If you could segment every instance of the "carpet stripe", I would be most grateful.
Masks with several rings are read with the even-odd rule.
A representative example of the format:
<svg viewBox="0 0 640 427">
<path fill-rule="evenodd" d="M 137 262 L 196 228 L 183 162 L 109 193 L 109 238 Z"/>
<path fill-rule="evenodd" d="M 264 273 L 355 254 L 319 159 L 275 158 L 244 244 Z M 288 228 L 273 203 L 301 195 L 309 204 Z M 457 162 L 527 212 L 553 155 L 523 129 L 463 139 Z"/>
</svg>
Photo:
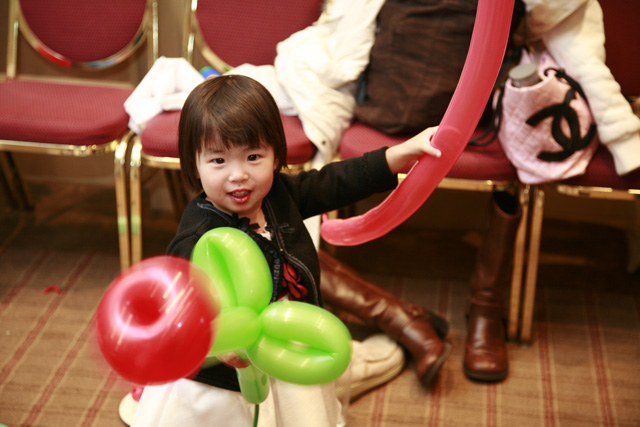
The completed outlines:
<svg viewBox="0 0 640 427">
<path fill-rule="evenodd" d="M 86 414 L 84 419 L 82 423 L 82 427 L 88 427 L 92 425 L 95 421 L 97 415 L 102 408 L 105 402 L 113 387 L 116 383 L 118 379 L 118 375 L 114 371 L 110 371 L 104 382 L 100 387 L 100 390 Z"/>
<path fill-rule="evenodd" d="M 602 417 L 602 425 L 607 427 L 614 425 L 611 403 L 608 387 L 608 382 L 603 353 L 603 346 L 594 292 L 593 290 L 585 290 L 584 294 L 589 333 L 593 358 Z"/>
<path fill-rule="evenodd" d="M 441 379 L 439 375 L 436 379 L 436 383 L 432 391 L 430 399 L 430 409 L 429 426 L 433 427 L 437 427 L 439 424 L 442 391 L 441 384 Z M 451 287 L 449 281 L 441 281 L 439 287 L 439 295 L 436 313 L 446 319 L 449 307 L 450 291 Z"/>
<path fill-rule="evenodd" d="M 486 423 L 487 427 L 492 427 L 497 425 L 497 389 L 497 384 L 487 384 L 486 388 L 487 394 L 487 403 L 486 408 L 487 414 Z"/>
<path fill-rule="evenodd" d="M 384 414 L 384 405 L 386 394 L 387 386 L 379 387 L 375 392 L 375 396 L 374 407 L 372 412 L 371 421 L 370 427 L 377 427 L 381 425 Z"/>
<path fill-rule="evenodd" d="M 10 374 L 40 333 L 66 296 L 68 290 L 74 286 L 81 274 L 88 266 L 92 256 L 86 254 L 81 260 L 77 268 L 61 287 L 62 292 L 56 295 L 49 305 L 46 311 L 30 331 L 15 352 L 13 356 L 5 365 L 0 373 L 0 384 L 4 383 Z"/>
<path fill-rule="evenodd" d="M 48 252 L 43 252 L 34 259 L 25 271 L 21 279 L 19 279 L 16 285 L 12 287 L 11 291 L 4 297 L 0 303 L 0 315 L 9 307 L 11 303 L 24 287 L 32 278 L 35 274 L 37 270 L 35 267 L 39 265 L 45 260 L 48 255 Z"/>
<path fill-rule="evenodd" d="M 23 421 L 23 425 L 31 425 L 36 421 L 42 410 L 49 400 L 54 394 L 56 389 L 66 374 L 69 368 L 77 357 L 81 349 L 86 343 L 90 335 L 93 328 L 93 322 L 87 322 L 86 326 L 58 367 L 52 378 L 40 394 L 40 397 L 37 402 L 32 408 L 27 419 Z"/>
<path fill-rule="evenodd" d="M 542 385 L 542 395 L 544 415 L 544 425 L 550 427 L 555 426 L 555 412 L 553 390 L 553 379 L 551 371 L 550 349 L 550 345 L 548 333 L 548 321 L 546 309 L 546 294 L 543 288 L 539 289 L 540 294 L 538 300 L 538 306 L 539 316 L 537 324 L 538 334 L 538 341 L 540 360 L 540 373 Z"/>
<path fill-rule="evenodd" d="M 429 418 L 429 427 L 435 427 L 439 425 L 439 419 L 441 404 L 441 396 L 442 392 L 441 381 L 440 377 L 435 379 L 436 382 L 433 388 L 432 387 L 429 407 L 430 411 Z"/>
</svg>

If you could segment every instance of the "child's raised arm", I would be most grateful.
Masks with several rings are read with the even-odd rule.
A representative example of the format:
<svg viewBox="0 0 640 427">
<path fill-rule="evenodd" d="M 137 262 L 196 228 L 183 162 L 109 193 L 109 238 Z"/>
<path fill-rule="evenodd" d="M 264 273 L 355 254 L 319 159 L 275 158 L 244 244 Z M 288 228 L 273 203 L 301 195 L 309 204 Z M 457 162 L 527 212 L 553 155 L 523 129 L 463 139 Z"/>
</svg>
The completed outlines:
<svg viewBox="0 0 640 427">
<path fill-rule="evenodd" d="M 441 151 L 431 146 L 430 142 L 431 138 L 439 128 L 437 126 L 428 128 L 404 142 L 398 145 L 389 148 L 386 152 L 386 158 L 390 169 L 393 174 L 397 173 L 409 163 L 416 160 L 424 154 L 428 154 L 439 159 L 441 155 Z"/>
</svg>

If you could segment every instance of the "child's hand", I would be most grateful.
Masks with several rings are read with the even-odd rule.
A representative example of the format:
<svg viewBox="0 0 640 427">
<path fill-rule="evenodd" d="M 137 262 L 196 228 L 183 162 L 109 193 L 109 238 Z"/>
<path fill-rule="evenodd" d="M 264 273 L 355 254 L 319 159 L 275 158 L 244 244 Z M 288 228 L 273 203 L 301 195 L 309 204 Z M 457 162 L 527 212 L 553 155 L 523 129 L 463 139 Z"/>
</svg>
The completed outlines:
<svg viewBox="0 0 640 427">
<path fill-rule="evenodd" d="M 228 366 L 233 368 L 240 369 L 245 368 L 251 365 L 250 361 L 243 359 L 235 353 L 226 353 L 228 354 L 220 355 L 216 356 L 222 363 Z"/>
<path fill-rule="evenodd" d="M 387 162 L 392 173 L 397 173 L 405 167 L 409 163 L 416 160 L 423 155 L 427 154 L 437 158 L 441 157 L 441 151 L 434 147 L 432 147 L 430 142 L 432 137 L 436 132 L 438 128 L 437 126 L 428 128 L 406 141 L 398 145 L 389 148 L 386 152 L 386 156 Z"/>
</svg>

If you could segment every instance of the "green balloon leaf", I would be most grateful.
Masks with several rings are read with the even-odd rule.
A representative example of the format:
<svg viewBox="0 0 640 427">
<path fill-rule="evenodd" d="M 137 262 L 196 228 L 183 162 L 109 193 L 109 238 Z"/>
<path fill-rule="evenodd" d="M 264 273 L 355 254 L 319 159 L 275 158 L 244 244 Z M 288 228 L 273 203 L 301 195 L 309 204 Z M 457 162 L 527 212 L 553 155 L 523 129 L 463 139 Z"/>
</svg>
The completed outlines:
<svg viewBox="0 0 640 427">
<path fill-rule="evenodd" d="M 208 355 L 208 363 L 217 356 L 233 352 L 252 362 L 248 368 L 237 369 L 241 391 L 246 400 L 256 404 L 265 400 L 268 395 L 268 376 L 287 382 L 306 385 L 327 383 L 336 379 L 346 370 L 351 358 L 351 337 L 345 325 L 335 316 L 326 310 L 310 304 L 292 301 L 279 301 L 269 305 L 273 288 L 271 274 L 266 260 L 257 244 L 245 233 L 237 229 L 224 227 L 211 230 L 203 235 L 194 248 L 191 260 L 210 277 L 211 292 L 218 295 L 221 311 L 214 325 L 217 331 L 216 338 Z"/>
</svg>

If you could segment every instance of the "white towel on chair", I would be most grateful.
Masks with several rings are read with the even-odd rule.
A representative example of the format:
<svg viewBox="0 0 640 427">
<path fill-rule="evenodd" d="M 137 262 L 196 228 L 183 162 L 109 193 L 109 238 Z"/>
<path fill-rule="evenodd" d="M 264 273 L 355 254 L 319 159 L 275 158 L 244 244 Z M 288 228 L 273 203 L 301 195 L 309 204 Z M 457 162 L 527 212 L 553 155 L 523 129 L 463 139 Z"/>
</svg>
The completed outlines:
<svg viewBox="0 0 640 427">
<path fill-rule="evenodd" d="M 189 94 L 195 86 L 204 81 L 204 77 L 190 64 L 183 58 L 172 58 L 160 57 L 154 64 L 124 104 L 125 111 L 130 115 L 129 128 L 139 134 L 149 120 L 164 111 L 180 110 Z"/>
</svg>

